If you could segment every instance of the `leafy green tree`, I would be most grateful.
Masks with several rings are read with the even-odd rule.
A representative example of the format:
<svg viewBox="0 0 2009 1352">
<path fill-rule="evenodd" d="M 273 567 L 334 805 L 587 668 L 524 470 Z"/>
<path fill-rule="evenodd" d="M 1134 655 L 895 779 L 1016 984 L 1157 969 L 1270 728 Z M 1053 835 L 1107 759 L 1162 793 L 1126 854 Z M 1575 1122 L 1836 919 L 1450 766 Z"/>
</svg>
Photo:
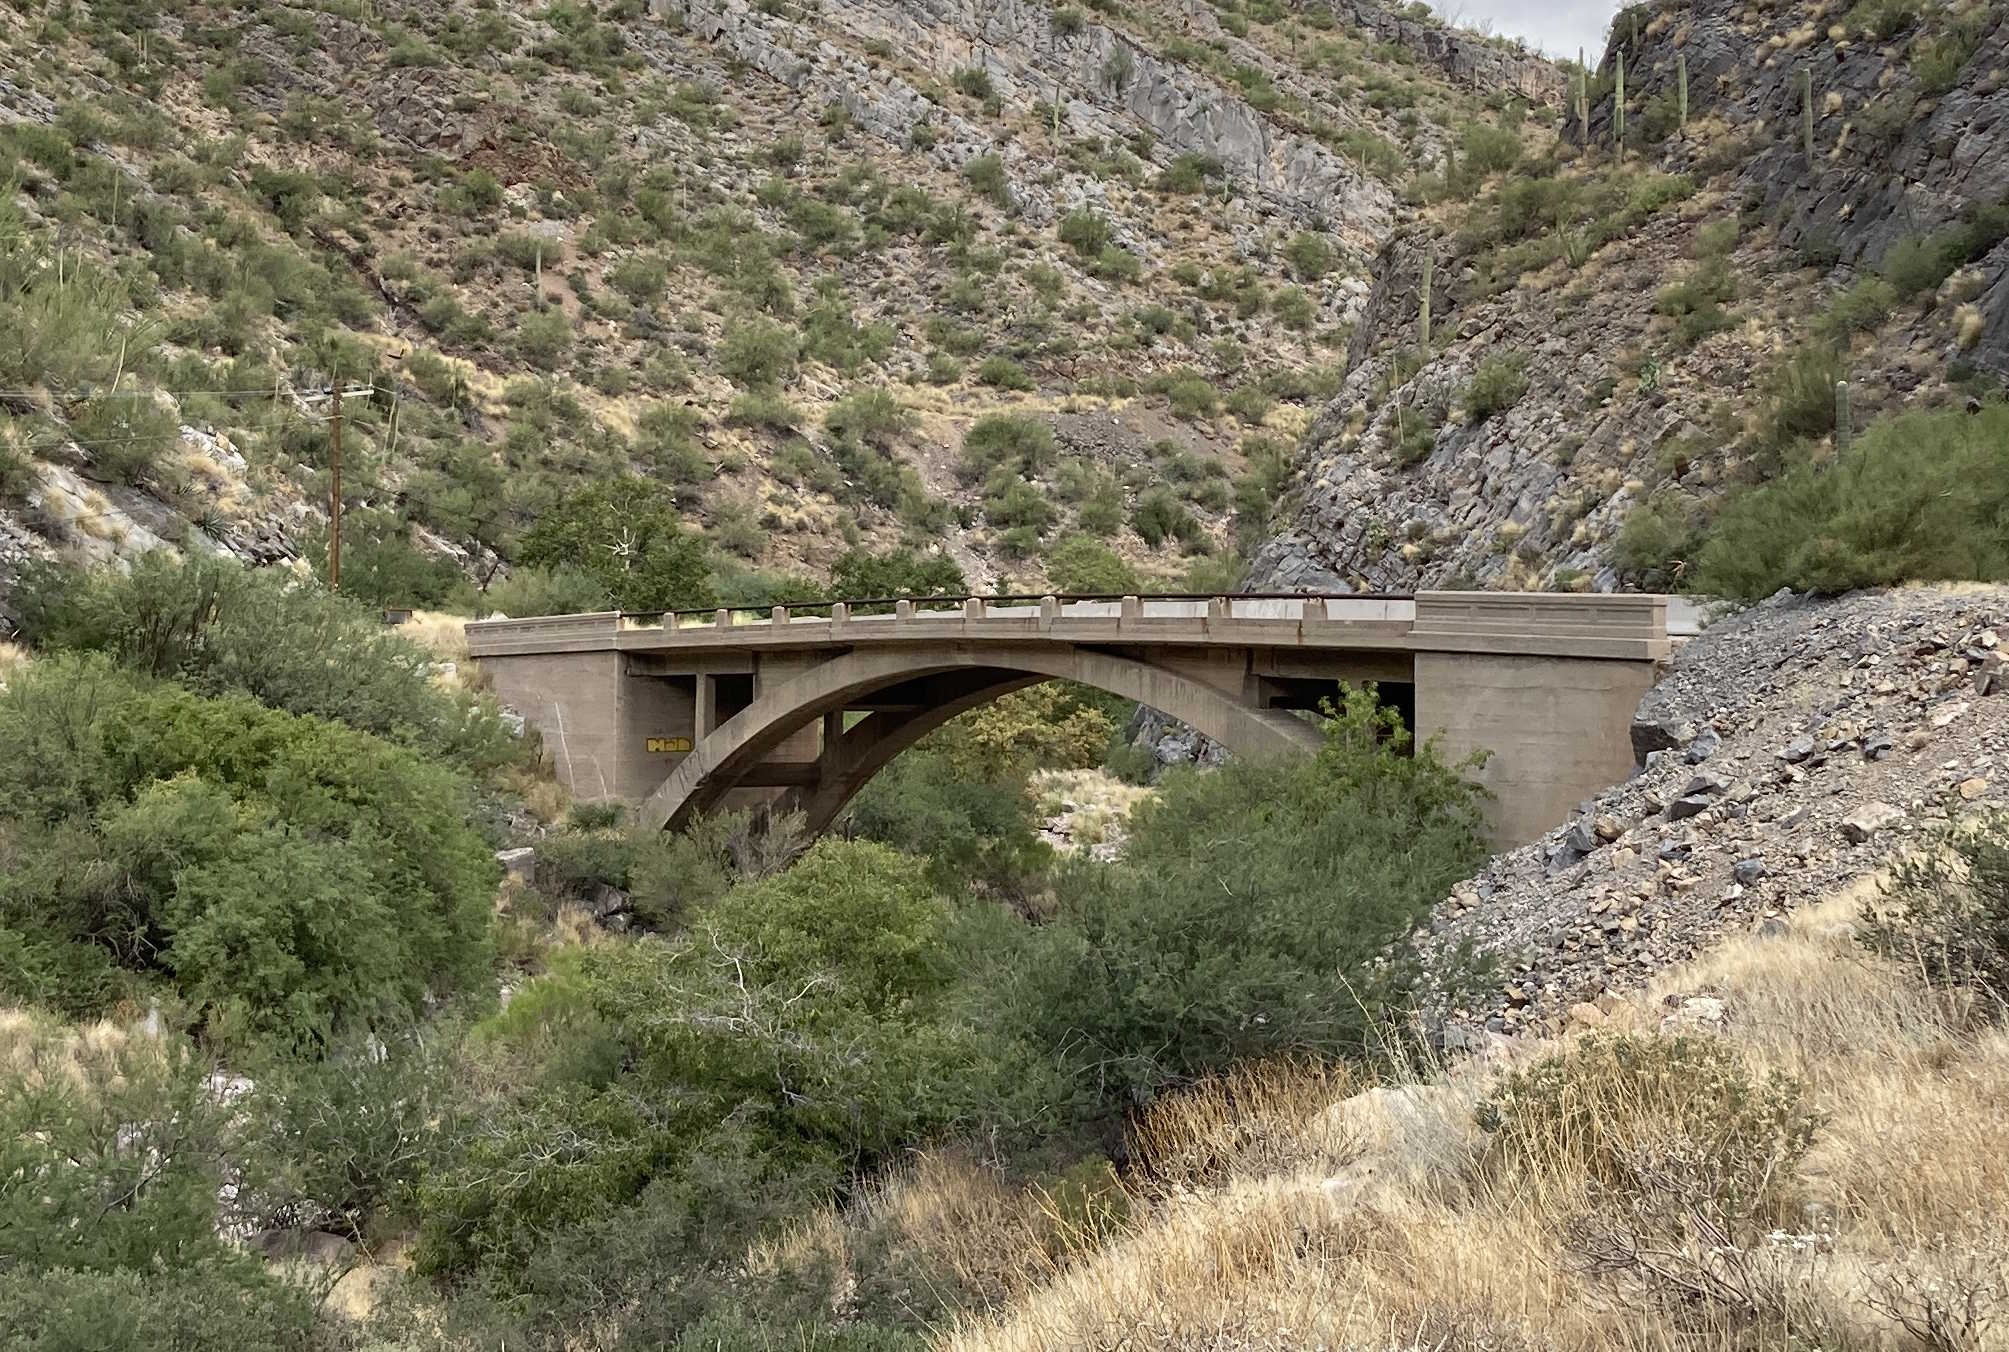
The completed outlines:
<svg viewBox="0 0 2009 1352">
<path fill-rule="evenodd" d="M 456 1140 L 456 1156 L 422 1186 L 419 1264 L 434 1273 L 486 1270 L 520 1290 L 539 1266 L 537 1256 L 570 1233 L 601 1243 L 622 1214 L 647 1213 L 666 1192 L 703 1192 L 727 1157 L 759 1191 L 822 1191 L 905 1142 L 968 1118 L 991 1091 L 980 1071 L 996 1059 L 980 1052 L 985 1037 L 948 1014 L 953 975 L 952 916 L 909 858 L 877 844 L 825 839 L 786 872 L 742 885 L 694 913 L 679 937 L 576 949 L 548 977 L 525 988 L 495 1025 L 496 1037 L 544 1039 L 554 1026 L 570 1026 L 579 1049 L 541 1079 L 481 1108 L 485 1121 Z"/>
<path fill-rule="evenodd" d="M 449 557 L 422 552 L 412 541 L 410 524 L 395 513 L 376 511 L 345 513 L 342 537 L 341 591 L 356 600 L 374 607 L 466 610 L 474 592 L 468 578 Z M 318 578 L 326 583 L 328 559 L 326 527 L 308 531 L 302 547 Z"/>
<path fill-rule="evenodd" d="M 520 759 L 523 753 L 491 700 L 442 689 L 432 680 L 433 656 L 382 625 L 381 617 L 352 600 L 294 582 L 287 574 L 246 570 L 229 559 L 198 557 L 179 559 L 160 551 L 141 558 L 126 572 L 48 567 L 27 570 L 13 599 L 24 631 L 43 649 L 97 651 L 138 672 L 183 683 L 204 694 L 242 693 L 286 712 L 319 716 L 440 756 L 478 772 Z"/>
<path fill-rule="evenodd" d="M 1348 691 L 1317 755 L 1294 763 L 1232 762 L 1217 772 L 1170 775 L 1157 802 L 1136 810 L 1123 863 L 1112 867 L 1077 865 L 1057 878 L 1055 912 L 1019 952 L 1001 953 L 987 979 L 1001 1004 L 989 1016 L 1026 1034 L 1040 1059 L 1063 1067 L 1075 1078 L 1078 1106 L 1089 1112 L 1137 1102 L 1238 1060 L 1289 1052 L 1332 1057 L 1367 1054 L 1419 975 L 1398 944 L 1428 909 L 1484 858 L 1480 792 L 1426 746 L 1413 750 L 1394 713 L 1378 707 L 1371 692 Z"/>
<path fill-rule="evenodd" d="M 525 533 L 518 550 L 519 561 L 534 567 L 571 566 L 598 580 L 620 610 L 653 611 L 703 607 L 712 604 L 709 552 L 703 539 L 683 525 L 670 497 L 660 486 L 634 475 L 594 483 L 570 495 Z"/>
<path fill-rule="evenodd" d="M 219 1238 L 221 1192 L 232 1110 L 207 1089 L 207 1066 L 174 1041 L 122 1036 L 81 1038 L 31 1020 L 8 1030 L 8 1074 L 0 1080 L 0 1341 L 24 1352 L 135 1352 L 164 1347 L 212 1348 L 227 1352 L 320 1347 L 312 1295 L 269 1274 L 257 1260 Z"/>
<path fill-rule="evenodd" d="M 1105 543 L 1085 535 L 1071 535 L 1057 543 L 1046 561 L 1046 569 L 1055 586 L 1065 593 L 1084 593 L 1134 594 L 1142 590 L 1143 585 L 1135 570 Z"/>
<path fill-rule="evenodd" d="M 469 786 L 452 770 L 337 724 L 274 711 L 242 696 L 207 698 L 115 668 L 94 656 L 38 661 L 0 696 L 0 851 L 11 863 L 0 875 L 0 982 L 13 995 L 82 1015 L 99 1013 L 122 972 L 167 980 L 215 1034 L 308 1046 L 347 1024 L 415 1014 L 428 993 L 475 986 L 489 965 L 488 926 L 496 870 L 489 848 L 469 824 Z"/>
<path fill-rule="evenodd" d="M 877 554 L 859 548 L 845 552 L 831 568 L 831 590 L 836 596 L 856 598 L 959 595 L 968 589 L 965 577 L 955 561 L 940 551 L 923 552 L 903 547 Z"/>
</svg>

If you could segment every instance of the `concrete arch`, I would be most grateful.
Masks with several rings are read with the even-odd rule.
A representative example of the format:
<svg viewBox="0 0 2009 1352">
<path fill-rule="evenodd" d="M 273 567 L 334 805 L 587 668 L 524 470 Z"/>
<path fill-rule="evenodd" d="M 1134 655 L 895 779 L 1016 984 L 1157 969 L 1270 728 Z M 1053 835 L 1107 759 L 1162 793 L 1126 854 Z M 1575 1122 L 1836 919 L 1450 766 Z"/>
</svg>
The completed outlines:
<svg viewBox="0 0 2009 1352">
<path fill-rule="evenodd" d="M 1093 650 L 1048 644 L 859 649 L 840 655 L 757 697 L 753 703 L 703 738 L 640 807 L 640 820 L 653 830 L 679 825 L 695 812 L 707 811 L 767 754 L 805 726 L 888 686 L 949 672 L 980 673 L 960 698 L 957 714 L 1013 689 L 1048 679 L 1073 680 L 1163 711 L 1242 756 L 1274 756 L 1315 749 L 1321 737 L 1315 727 L 1285 712 L 1253 708 L 1207 684 L 1144 661 Z M 860 749 L 877 758 L 873 773 L 923 734 L 882 725 Z M 833 788 L 834 806 L 811 791 L 802 795 L 805 810 L 828 811 L 824 825 L 870 774 L 845 791 Z"/>
</svg>

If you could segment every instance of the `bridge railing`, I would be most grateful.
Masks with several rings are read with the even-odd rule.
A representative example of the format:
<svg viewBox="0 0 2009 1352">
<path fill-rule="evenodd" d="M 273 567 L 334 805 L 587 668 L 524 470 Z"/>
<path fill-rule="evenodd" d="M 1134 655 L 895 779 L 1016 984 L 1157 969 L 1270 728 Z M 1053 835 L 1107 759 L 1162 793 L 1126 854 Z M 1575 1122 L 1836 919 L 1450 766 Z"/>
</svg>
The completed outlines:
<svg viewBox="0 0 2009 1352">
<path fill-rule="evenodd" d="M 1403 603 L 1414 599 L 1408 593 L 1303 593 L 1299 592 L 1181 593 L 1048 593 L 973 594 L 817 599 L 778 603 L 767 607 L 732 606 L 655 611 L 620 611 L 618 624 L 625 629 L 733 628 L 743 625 L 784 623 L 794 620 L 841 620 L 959 615 L 969 619 L 1035 614 L 1065 608 L 1070 617 L 1123 617 L 1126 606 L 1159 618 L 1286 618 L 1279 613 L 1261 614 L 1261 608 L 1282 603 L 1302 603 L 1297 619 L 1316 602 Z M 1167 615 L 1168 607 L 1181 607 Z"/>
</svg>

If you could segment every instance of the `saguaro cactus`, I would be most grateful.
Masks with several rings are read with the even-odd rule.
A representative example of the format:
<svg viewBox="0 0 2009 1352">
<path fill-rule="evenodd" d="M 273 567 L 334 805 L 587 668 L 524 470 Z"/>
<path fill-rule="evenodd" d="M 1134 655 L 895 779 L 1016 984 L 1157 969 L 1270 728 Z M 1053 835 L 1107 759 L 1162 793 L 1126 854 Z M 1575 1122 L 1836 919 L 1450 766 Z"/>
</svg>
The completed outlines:
<svg viewBox="0 0 2009 1352">
<path fill-rule="evenodd" d="M 1845 380 L 1836 381 L 1834 390 L 1835 400 L 1835 424 L 1834 443 L 1838 457 L 1849 454 L 1852 444 L 1852 413 L 1849 382 Z"/>
<path fill-rule="evenodd" d="M 1624 154 L 1625 120 L 1625 65 L 1624 52 L 1621 48 L 1617 55 L 1616 76 L 1614 99 L 1613 126 L 1615 147 L 1618 156 L 1622 161 Z"/>
<path fill-rule="evenodd" d="M 1434 266 L 1434 248 L 1424 254 L 1420 292 L 1419 325 L 1419 346 L 1427 356 L 1431 343 L 1431 294 Z"/>
<path fill-rule="evenodd" d="M 1685 136 L 1688 114 L 1688 79 L 1685 52 L 1677 52 L 1676 88 L 1678 127 L 1681 134 Z"/>
<path fill-rule="evenodd" d="M 1588 95 L 1588 68 L 1585 62 L 1584 48 L 1579 47 L 1578 73 L 1579 77 L 1576 98 L 1582 141 L 1587 149 L 1590 141 Z"/>
</svg>

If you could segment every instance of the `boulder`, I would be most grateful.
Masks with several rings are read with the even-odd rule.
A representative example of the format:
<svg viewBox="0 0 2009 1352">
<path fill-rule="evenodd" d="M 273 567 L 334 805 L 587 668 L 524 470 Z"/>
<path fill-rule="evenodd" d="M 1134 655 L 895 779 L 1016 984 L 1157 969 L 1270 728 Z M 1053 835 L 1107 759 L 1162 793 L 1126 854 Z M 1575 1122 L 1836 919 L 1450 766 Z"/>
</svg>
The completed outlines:
<svg viewBox="0 0 2009 1352">
<path fill-rule="evenodd" d="M 1900 809 L 1885 803 L 1873 801 L 1862 805 L 1846 817 L 1841 824 L 1841 833 L 1851 843 L 1864 843 L 1878 833 L 1903 820 L 1904 814 Z"/>
</svg>

